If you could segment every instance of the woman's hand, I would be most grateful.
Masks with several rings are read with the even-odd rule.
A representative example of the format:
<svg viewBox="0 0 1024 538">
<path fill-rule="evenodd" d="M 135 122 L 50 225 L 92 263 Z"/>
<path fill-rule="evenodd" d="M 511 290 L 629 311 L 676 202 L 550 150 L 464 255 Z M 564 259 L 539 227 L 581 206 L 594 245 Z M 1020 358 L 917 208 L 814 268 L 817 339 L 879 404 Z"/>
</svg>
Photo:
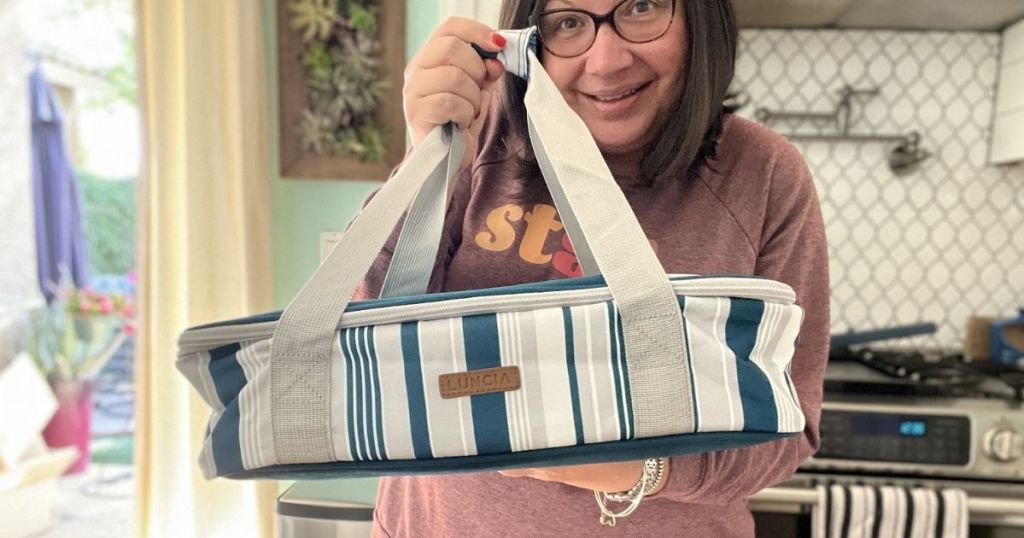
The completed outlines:
<svg viewBox="0 0 1024 538">
<path fill-rule="evenodd" d="M 452 122 L 466 132 L 466 162 L 470 161 L 476 152 L 475 143 L 491 100 L 491 93 L 505 69 L 498 60 L 485 60 L 470 46 L 474 43 L 487 51 L 496 52 L 501 51 L 506 41 L 491 28 L 475 20 L 463 18 L 448 18 L 437 28 L 406 68 L 404 73 L 403 104 L 406 123 L 412 135 L 413 146 L 417 146 L 434 127 Z"/>
<path fill-rule="evenodd" d="M 593 464 L 570 466 L 507 470 L 498 472 L 509 477 L 527 477 L 546 481 L 557 482 L 588 490 L 610 492 L 624 492 L 630 490 L 641 478 L 643 471 L 643 461 L 638 461 L 600 464 Z M 669 470 L 669 460 L 666 460 L 663 478 L 657 489 L 651 492 L 656 493 L 667 483 Z"/>
</svg>

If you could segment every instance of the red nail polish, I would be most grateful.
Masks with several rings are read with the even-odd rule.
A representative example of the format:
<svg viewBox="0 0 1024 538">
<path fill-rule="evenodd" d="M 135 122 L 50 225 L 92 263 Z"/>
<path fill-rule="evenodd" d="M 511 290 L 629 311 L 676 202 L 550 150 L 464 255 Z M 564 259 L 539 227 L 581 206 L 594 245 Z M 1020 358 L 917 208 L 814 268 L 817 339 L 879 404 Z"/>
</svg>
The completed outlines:
<svg viewBox="0 0 1024 538">
<path fill-rule="evenodd" d="M 491 37 L 493 42 L 500 47 L 504 47 L 506 44 L 506 38 L 497 32 L 493 32 Z"/>
</svg>

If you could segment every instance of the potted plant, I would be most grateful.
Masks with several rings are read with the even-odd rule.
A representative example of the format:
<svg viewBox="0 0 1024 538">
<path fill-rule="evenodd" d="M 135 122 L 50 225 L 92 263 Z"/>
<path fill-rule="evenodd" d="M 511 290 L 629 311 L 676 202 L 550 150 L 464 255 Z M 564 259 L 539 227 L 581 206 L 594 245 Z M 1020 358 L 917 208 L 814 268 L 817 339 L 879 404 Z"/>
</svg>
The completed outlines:
<svg viewBox="0 0 1024 538">
<path fill-rule="evenodd" d="M 29 352 L 49 382 L 58 400 L 58 410 L 43 432 L 43 436 L 49 447 L 75 446 L 79 449 L 80 457 L 69 470 L 68 474 L 84 471 L 89 461 L 90 429 L 93 405 L 92 392 L 97 374 L 134 331 L 133 319 L 133 306 L 130 296 L 120 293 L 101 293 L 93 290 L 75 288 L 65 274 L 57 286 L 53 301 L 41 309 L 32 313 Z"/>
</svg>

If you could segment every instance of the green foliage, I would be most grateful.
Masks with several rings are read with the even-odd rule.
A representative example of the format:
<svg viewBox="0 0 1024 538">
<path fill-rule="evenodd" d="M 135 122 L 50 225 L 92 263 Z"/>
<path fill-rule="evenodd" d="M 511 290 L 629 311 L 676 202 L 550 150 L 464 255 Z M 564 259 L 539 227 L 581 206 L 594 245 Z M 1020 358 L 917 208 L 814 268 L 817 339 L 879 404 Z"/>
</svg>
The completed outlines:
<svg viewBox="0 0 1024 538">
<path fill-rule="evenodd" d="M 330 77 L 333 69 L 334 63 L 332 56 L 323 42 L 315 42 L 311 43 L 303 59 L 303 63 L 310 77 L 316 80 L 322 80 Z"/>
<path fill-rule="evenodd" d="M 134 268 L 134 242 L 136 213 L 135 180 L 114 180 L 98 177 L 85 172 L 77 172 L 82 192 L 83 205 L 82 210 L 90 264 L 91 274 L 126 274 Z"/>
<path fill-rule="evenodd" d="M 349 24 L 352 29 L 360 33 L 367 34 L 376 34 L 377 30 L 377 22 L 376 15 L 372 12 L 364 7 L 359 5 L 352 5 L 349 11 Z"/>
<path fill-rule="evenodd" d="M 302 32 L 307 44 L 303 57 L 309 105 L 297 122 L 296 130 L 304 150 L 316 154 L 348 154 L 370 162 L 383 161 L 387 152 L 387 133 L 375 118 L 384 89 L 388 87 L 387 81 L 382 80 L 379 72 L 381 47 L 376 2 L 372 0 L 292 0 L 288 7 L 293 12 L 292 29 Z M 334 16 L 328 28 L 325 21 Z"/>
<path fill-rule="evenodd" d="M 375 122 L 369 122 L 354 129 L 349 129 L 344 131 L 338 142 L 341 150 L 358 156 L 362 161 L 375 162 L 382 161 L 386 154 L 386 143 L 387 133 L 383 127 Z"/>
<path fill-rule="evenodd" d="M 303 39 L 307 42 L 327 39 L 330 35 L 332 28 L 338 17 L 335 0 L 292 0 L 287 8 L 293 13 L 290 23 L 290 28 L 303 32 Z"/>
</svg>

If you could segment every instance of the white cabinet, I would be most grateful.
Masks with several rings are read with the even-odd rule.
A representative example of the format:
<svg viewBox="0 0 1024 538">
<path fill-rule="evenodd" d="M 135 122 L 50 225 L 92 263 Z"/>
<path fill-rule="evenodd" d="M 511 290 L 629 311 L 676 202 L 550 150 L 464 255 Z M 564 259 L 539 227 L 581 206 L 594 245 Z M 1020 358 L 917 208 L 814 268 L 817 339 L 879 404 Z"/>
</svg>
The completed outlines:
<svg viewBox="0 0 1024 538">
<path fill-rule="evenodd" d="M 1003 32 L 1000 74 L 995 107 L 990 160 L 994 164 L 1001 164 L 1024 160 L 1024 19 Z"/>
</svg>

